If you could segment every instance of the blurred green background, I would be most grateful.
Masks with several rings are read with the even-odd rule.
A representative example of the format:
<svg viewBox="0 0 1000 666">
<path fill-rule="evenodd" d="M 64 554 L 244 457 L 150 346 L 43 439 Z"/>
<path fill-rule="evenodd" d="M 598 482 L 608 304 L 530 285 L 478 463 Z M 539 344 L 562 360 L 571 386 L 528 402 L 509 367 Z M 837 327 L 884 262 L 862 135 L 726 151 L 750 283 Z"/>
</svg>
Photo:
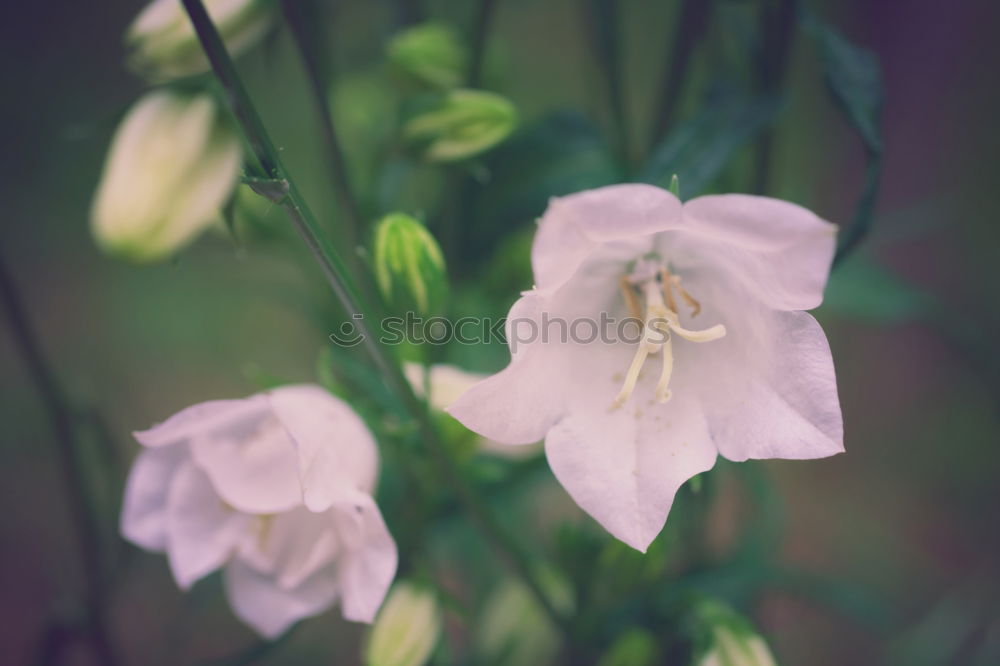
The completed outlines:
<svg viewBox="0 0 1000 666">
<path fill-rule="evenodd" d="M 1000 208 L 996 187 L 1000 4 L 984 0 L 959 2 L 852 0 L 808 3 L 813 12 L 880 58 L 885 86 L 883 177 L 872 234 L 832 279 L 827 301 L 817 312 L 833 348 L 845 421 L 847 454 L 819 462 L 751 462 L 782 505 L 780 535 L 761 544 L 770 560 L 788 565 L 747 607 L 784 664 L 1000 664 L 1000 538 L 995 513 L 1000 501 L 1000 360 L 993 342 L 1000 330 L 997 270 Z M 145 87 L 124 67 L 121 34 L 141 4 L 116 0 L 95 3 L 11 3 L 2 23 L 3 144 L 1 256 L 19 286 L 46 355 L 77 407 L 100 412 L 116 445 L 110 460 L 94 445 L 86 453 L 110 534 L 115 528 L 116 476 L 138 449 L 128 434 L 199 400 L 244 395 L 274 380 L 311 381 L 330 325 L 328 296 L 308 260 L 294 247 L 255 238 L 236 243 L 211 233 L 168 263 L 134 268 L 102 255 L 89 237 L 88 210 L 111 133 L 121 115 Z M 462 175 L 470 198 L 451 259 L 456 283 L 486 286 L 457 289 L 456 311 L 502 314 L 531 279 L 524 272 L 525 231 L 541 209 L 536 198 L 517 199 L 490 159 L 517 162 L 510 150 L 536 146 L 538 123 L 558 113 L 560 132 L 543 139 L 571 148 L 559 173 L 581 187 L 600 184 L 602 138 L 615 135 L 601 68 L 580 1 L 499 0 L 486 52 L 483 86 L 513 100 L 521 115 L 522 133 Z M 0 568 L 0 662 L 25 663 L 35 654 L 52 619 L 73 617 L 86 572 L 78 558 L 50 423 L 4 321 L 0 327 L 2 560 Z M 827 96 L 813 42 L 799 32 L 789 50 L 786 103 L 774 128 L 774 151 L 765 193 L 801 203 L 833 222 L 849 225 L 862 183 L 862 143 Z M 128 663 L 185 663 L 230 654 L 255 640 L 225 609 L 216 579 L 201 584 L 187 598 L 176 590 L 162 557 L 128 550 L 110 597 L 112 633 Z M 411 11 L 449 21 L 471 37 L 474 3 L 397 3 L 339 1 L 328 25 L 335 81 L 334 108 L 358 181 L 365 184 L 366 128 L 392 118 L 395 101 L 386 97 L 383 45 Z M 239 63 L 294 176 L 324 220 L 337 229 L 333 189 L 314 140 L 315 120 L 287 33 L 282 31 Z M 622 64 L 631 153 L 643 155 L 677 16 L 677 2 L 620 1 Z M 258 663 L 354 663 L 361 634 L 332 611 L 310 622 Z M 423 215 L 432 231 L 448 211 L 449 173 L 406 172 L 406 186 L 373 186 L 372 210 L 395 208 Z M 747 502 L 722 469 L 715 506 L 703 528 L 716 555 L 725 553 L 744 518 Z M 733 27 L 714 23 L 687 87 L 705 86 L 740 37 Z M 753 183 L 749 148 L 710 187 L 746 191 Z M 478 371 L 496 369 L 506 356 L 502 348 L 452 357 Z M 556 516 L 576 512 L 542 469 L 538 481 Z M 679 121 L 699 115 L 703 99 L 691 92 L 678 107 Z M 445 547 L 438 563 L 445 578 L 457 549 Z M 468 640 L 467 628 L 450 626 L 456 646 Z M 268 213 L 267 220 L 283 233 L 284 219 Z"/>
</svg>

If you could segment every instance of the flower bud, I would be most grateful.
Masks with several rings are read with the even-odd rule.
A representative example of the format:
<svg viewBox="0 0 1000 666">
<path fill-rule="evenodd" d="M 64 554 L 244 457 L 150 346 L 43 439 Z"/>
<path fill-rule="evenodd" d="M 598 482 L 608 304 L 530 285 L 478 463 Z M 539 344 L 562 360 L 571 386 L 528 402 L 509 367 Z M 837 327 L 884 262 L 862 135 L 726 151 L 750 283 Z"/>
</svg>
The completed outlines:
<svg viewBox="0 0 1000 666">
<path fill-rule="evenodd" d="M 441 312 L 447 291 L 444 258 L 435 239 L 423 224 L 403 213 L 393 213 L 384 217 L 378 224 L 375 231 L 373 255 L 376 279 L 385 300 L 396 312 L 413 311 L 425 315 Z"/>
<path fill-rule="evenodd" d="M 137 261 L 152 261 L 169 255 L 220 219 L 221 212 L 237 181 L 242 163 L 242 149 L 240 140 L 212 97 L 208 95 L 189 96 L 158 90 L 141 99 L 126 115 L 113 139 L 91 211 L 92 232 L 98 244 L 106 251 Z"/>
<path fill-rule="evenodd" d="M 367 666 L 421 666 L 427 662 L 439 638 L 442 627 L 441 612 L 433 593 L 407 582 L 399 582 L 393 587 L 374 624 L 367 643 L 365 662 Z"/>
<path fill-rule="evenodd" d="M 129 63 L 133 70 L 155 81 L 161 81 L 203 73 L 210 69 L 210 64 L 203 51 L 196 33 L 180 0 L 154 0 L 137 16 L 126 32 L 125 41 L 130 50 Z M 268 0 L 203 0 L 206 9 L 231 55 L 236 56 L 256 43 L 269 29 L 272 17 Z"/>
<path fill-rule="evenodd" d="M 701 601 L 696 610 L 696 614 L 699 619 L 700 633 L 696 647 L 695 666 L 776 666 L 776 662 L 765 641 L 753 628 L 748 621 L 727 606 L 714 601 Z"/>
<path fill-rule="evenodd" d="M 517 125 L 517 113 L 513 105 L 500 95 L 479 90 L 457 89 L 443 95 L 428 109 L 412 117 L 403 127 L 403 138 L 418 150 L 424 159 L 430 162 L 451 162 L 468 158 L 488 150 L 506 138 Z"/>
<path fill-rule="evenodd" d="M 506 578 L 487 601 L 480 618 L 476 638 L 476 648 L 481 662 L 497 666 L 521 666 L 527 664 L 549 664 L 554 662 L 559 652 L 561 641 L 559 631 L 539 604 L 534 596 L 523 583 Z M 549 569 L 543 569 L 539 581 L 557 610 L 569 613 L 575 606 L 571 588 L 563 578 Z"/>
<path fill-rule="evenodd" d="M 451 27 L 438 23 L 429 22 L 406 29 L 395 35 L 389 43 L 387 50 L 388 59 L 393 69 L 404 77 L 417 83 L 440 89 L 451 89 L 460 84 L 466 72 L 468 56 L 465 50 Z"/>
<path fill-rule="evenodd" d="M 659 648 L 655 637 L 647 631 L 639 628 L 634 628 L 625 632 L 615 640 L 608 652 L 604 654 L 598 662 L 597 666 L 653 666 L 660 662 L 659 655 Z"/>
</svg>

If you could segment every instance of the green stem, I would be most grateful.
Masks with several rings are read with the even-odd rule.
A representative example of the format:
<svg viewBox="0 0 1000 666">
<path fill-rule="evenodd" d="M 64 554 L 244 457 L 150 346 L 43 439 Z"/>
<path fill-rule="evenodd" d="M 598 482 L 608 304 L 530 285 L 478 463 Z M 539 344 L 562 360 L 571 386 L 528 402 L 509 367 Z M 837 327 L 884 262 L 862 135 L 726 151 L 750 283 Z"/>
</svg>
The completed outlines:
<svg viewBox="0 0 1000 666">
<path fill-rule="evenodd" d="M 356 322 L 366 351 L 382 376 L 417 424 L 422 440 L 429 450 L 445 481 L 470 512 L 480 528 L 516 574 L 521 577 L 556 623 L 568 631 L 568 623 L 551 603 L 539 583 L 526 554 L 500 526 L 486 505 L 465 481 L 430 421 L 424 404 L 417 398 L 390 350 L 383 346 L 365 317 L 372 310 L 365 307 L 344 262 L 324 234 L 295 185 L 291 180 L 242 83 L 219 35 L 200 0 L 182 0 L 215 73 L 226 92 L 228 102 L 234 115 L 239 121 L 262 169 L 280 188 L 280 192 L 272 193 L 272 198 L 283 207 L 322 269 L 332 290 L 347 313 L 362 315 Z"/>
<path fill-rule="evenodd" d="M 476 88 L 481 84 L 483 66 L 490 27 L 496 4 L 496 0 L 480 0 L 472 43 L 472 50 L 467 77 L 467 85 L 471 88 Z"/>
<path fill-rule="evenodd" d="M 620 160 L 627 171 L 630 167 L 630 140 L 628 128 L 625 88 L 621 74 L 621 46 L 619 32 L 621 28 L 618 3 L 613 0 L 586 0 L 587 11 L 593 43 L 604 74 L 612 120 Z"/>
<path fill-rule="evenodd" d="M 339 203 L 349 222 L 346 226 L 348 241 L 353 248 L 364 233 L 365 219 L 349 179 L 349 170 L 333 119 L 326 90 L 328 78 L 321 69 L 321 63 L 325 62 L 326 58 L 314 25 L 310 25 L 303 13 L 302 0 L 282 0 L 282 8 L 302 60 L 309 84 L 310 93 L 320 122 L 319 127 Z"/>
<path fill-rule="evenodd" d="M 869 233 L 873 222 L 875 205 L 880 182 L 882 155 L 880 147 L 867 147 L 867 163 L 863 188 L 852 223 L 841 236 L 832 266 L 836 267 L 853 252 Z"/>
<path fill-rule="evenodd" d="M 675 31 L 668 63 L 665 66 L 653 120 L 653 126 L 650 138 L 650 146 L 655 147 L 664 139 L 675 122 L 690 68 L 690 62 L 695 49 L 707 29 L 712 7 L 712 0 L 684 0 L 675 24 Z"/>
<path fill-rule="evenodd" d="M 106 625 L 105 592 L 105 579 L 106 573 L 100 540 L 101 526 L 97 519 L 91 496 L 86 486 L 81 455 L 82 446 L 79 440 L 73 411 L 55 375 L 47 362 L 27 317 L 27 313 L 13 279 L 0 259 L 0 300 L 6 313 L 13 337 L 44 404 L 54 431 L 62 478 L 72 516 L 71 521 L 76 531 L 85 584 L 85 601 L 87 612 L 87 636 L 100 662 L 113 666 L 118 660 Z"/>
<path fill-rule="evenodd" d="M 760 9 L 760 31 L 763 43 L 758 75 L 760 88 L 764 94 L 776 97 L 783 87 L 793 39 L 797 12 L 797 0 L 764 0 Z M 775 130 L 769 126 L 761 135 L 755 148 L 754 163 L 751 191 L 757 194 L 765 194 L 770 178 Z"/>
</svg>

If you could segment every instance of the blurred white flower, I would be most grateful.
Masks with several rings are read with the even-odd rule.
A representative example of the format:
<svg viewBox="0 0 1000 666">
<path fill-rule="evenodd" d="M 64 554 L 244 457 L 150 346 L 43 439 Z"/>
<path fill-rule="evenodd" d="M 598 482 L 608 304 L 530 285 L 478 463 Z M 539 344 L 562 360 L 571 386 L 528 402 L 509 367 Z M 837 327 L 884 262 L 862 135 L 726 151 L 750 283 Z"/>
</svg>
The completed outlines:
<svg viewBox="0 0 1000 666">
<path fill-rule="evenodd" d="M 427 381 L 430 391 L 428 401 L 430 408 L 437 412 L 442 412 L 473 386 L 490 376 L 482 373 L 469 372 L 450 364 L 434 364 L 427 369 Z M 514 447 L 500 443 L 485 437 L 477 436 L 476 447 L 479 451 L 500 457 L 512 459 L 520 459 L 530 457 L 539 453 L 542 446 L 541 440 L 532 445 Z M 418 396 L 423 397 L 425 392 L 425 373 L 423 364 L 408 361 L 404 366 L 404 374 Z M 448 419 L 453 418 L 445 414 Z"/>
<path fill-rule="evenodd" d="M 442 624 L 441 610 L 433 593 L 410 583 L 401 582 L 394 585 L 373 626 L 367 643 L 366 666 L 421 666 L 428 661 L 441 634 Z"/>
<path fill-rule="evenodd" d="M 672 193 L 649 185 L 625 183 L 553 199 L 540 222 L 531 254 L 536 286 L 513 305 L 506 321 L 513 359 L 506 369 L 473 386 L 447 410 L 472 431 L 500 442 L 519 446 L 545 439 L 546 456 L 554 474 L 578 505 L 620 540 L 644 552 L 663 527 L 677 489 L 690 478 L 713 467 L 718 453 L 735 462 L 755 458 L 812 459 L 843 452 L 843 427 L 830 348 L 818 322 L 804 311 L 820 305 L 834 252 L 836 227 L 803 208 L 777 199 L 735 194 L 704 196 L 682 203 Z M 537 334 L 554 321 L 592 324 L 593 338 L 562 339 Z M 599 323 L 609 317 L 619 324 L 616 340 L 599 341 Z M 631 318 L 636 339 L 629 341 L 621 324 Z"/>
<path fill-rule="evenodd" d="M 115 134 L 92 208 L 91 221 L 93 234 L 100 246 L 109 252 L 137 261 L 150 261 L 166 257 L 222 218 L 221 212 L 238 179 L 242 161 L 242 147 L 239 139 L 212 97 L 208 95 L 188 96 L 160 90 L 144 97 L 130 110 Z"/>
<path fill-rule="evenodd" d="M 346 404 L 315 385 L 293 385 L 238 400 L 209 401 L 187 408 L 151 429 L 134 434 L 145 449 L 132 466 L 125 494 L 120 530 L 127 539 L 148 550 L 165 551 L 176 582 L 185 590 L 204 575 L 222 567 L 227 596 L 235 614 L 266 638 L 277 637 L 297 620 L 323 612 L 338 599 L 345 619 L 371 623 L 393 579 L 397 563 L 396 546 L 372 497 L 378 466 L 376 443 L 362 421 Z"/>
<path fill-rule="evenodd" d="M 202 49 L 196 33 L 180 0 L 154 0 L 142 10 L 127 30 L 124 40 L 131 50 L 129 62 L 133 69 L 155 81 L 160 81 L 203 73 L 210 69 L 210 64 Z M 220 34 L 230 54 L 235 57 L 255 44 L 271 27 L 272 15 L 270 3 L 265 0 L 203 0 L 205 8 Z"/>
</svg>

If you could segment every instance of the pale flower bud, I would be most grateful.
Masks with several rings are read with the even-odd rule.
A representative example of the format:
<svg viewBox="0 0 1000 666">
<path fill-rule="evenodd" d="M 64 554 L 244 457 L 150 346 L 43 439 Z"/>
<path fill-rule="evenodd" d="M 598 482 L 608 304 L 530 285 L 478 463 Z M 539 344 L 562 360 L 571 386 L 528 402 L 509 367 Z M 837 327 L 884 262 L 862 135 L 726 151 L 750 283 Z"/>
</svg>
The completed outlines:
<svg viewBox="0 0 1000 666">
<path fill-rule="evenodd" d="M 465 75 L 467 59 L 467 53 L 451 28 L 443 24 L 430 22 L 408 28 L 395 35 L 389 43 L 387 50 L 388 59 L 394 69 L 406 78 L 431 87 L 446 89 L 457 87 Z"/>
<path fill-rule="evenodd" d="M 99 245 L 108 252 L 137 261 L 152 261 L 169 255 L 219 220 L 222 209 L 237 182 L 242 162 L 241 141 L 210 95 L 189 96 L 158 90 L 141 99 L 126 115 L 113 139 L 91 211 L 92 232 Z"/>
<path fill-rule="evenodd" d="M 368 639 L 365 662 L 367 666 L 421 666 L 428 661 L 441 633 L 442 619 L 440 608 L 433 593 L 410 583 L 402 582 L 395 584 L 377 617 Z"/>
<path fill-rule="evenodd" d="M 712 601 L 702 601 L 696 611 L 703 625 L 699 655 L 695 662 L 695 666 L 776 666 L 776 662 L 764 639 L 756 632 L 747 620 L 725 605 Z"/>
<path fill-rule="evenodd" d="M 129 65 L 136 71 L 155 81 L 160 81 L 203 73 L 211 68 L 188 16 L 180 0 L 155 0 L 143 9 L 126 31 L 125 41 L 130 49 Z M 270 28 L 272 17 L 270 3 L 266 0 L 203 0 L 207 12 L 215 25 L 229 52 L 234 57 L 256 43 Z"/>
<path fill-rule="evenodd" d="M 504 579 L 488 600 L 481 614 L 476 635 L 476 646 L 481 662 L 497 666 L 517 666 L 554 663 L 560 649 L 561 641 L 558 629 L 553 623 L 526 586 L 516 580 Z M 541 585 L 557 610 L 568 614 L 575 606 L 572 590 L 566 581 L 552 570 L 544 569 L 539 572 Z"/>
<path fill-rule="evenodd" d="M 502 141 L 512 132 L 518 122 L 516 108 L 505 98 L 496 94 L 478 90 L 458 89 L 442 95 L 431 108 L 412 117 L 403 127 L 403 137 L 429 162 L 450 162 L 465 159 L 486 151 Z"/>
<path fill-rule="evenodd" d="M 415 219 L 403 213 L 393 213 L 384 217 L 378 224 L 375 231 L 373 254 L 376 279 L 385 300 L 398 312 L 412 310 L 424 315 L 440 313 L 447 291 L 444 259 L 437 242 L 425 226 Z"/>
</svg>

